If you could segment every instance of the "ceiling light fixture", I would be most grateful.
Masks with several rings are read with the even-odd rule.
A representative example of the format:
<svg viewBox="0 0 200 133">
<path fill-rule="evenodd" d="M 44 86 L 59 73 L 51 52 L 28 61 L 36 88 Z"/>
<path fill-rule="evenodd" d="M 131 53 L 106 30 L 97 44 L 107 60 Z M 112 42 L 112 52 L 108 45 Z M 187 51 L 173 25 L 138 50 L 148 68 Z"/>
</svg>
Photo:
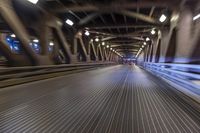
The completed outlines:
<svg viewBox="0 0 200 133">
<path fill-rule="evenodd" d="M 97 38 L 94 40 L 97 42 L 100 40 Z"/>
<path fill-rule="evenodd" d="M 147 36 L 146 41 L 150 41 L 150 38 L 148 37 Z"/>
<path fill-rule="evenodd" d="M 109 45 L 105 46 L 108 48 L 109 48 Z"/>
<path fill-rule="evenodd" d="M 195 16 L 193 18 L 194 21 L 198 19 L 199 17 L 200 19 L 200 13 Z"/>
<path fill-rule="evenodd" d="M 159 21 L 163 23 L 167 18 L 167 16 L 163 14 L 162 14 L 159 19 Z"/>
<path fill-rule="evenodd" d="M 40 41 L 38 39 L 34 39 L 33 42 L 38 43 Z"/>
<path fill-rule="evenodd" d="M 153 29 L 151 31 L 152 36 L 153 35 L 157 32 Z"/>
<path fill-rule="evenodd" d="M 13 38 L 15 38 L 17 36 L 14 34 L 9 35 Z"/>
<path fill-rule="evenodd" d="M 40 0 L 26 0 L 34 4 L 38 4 L 36 3 Z"/>
<path fill-rule="evenodd" d="M 102 46 L 106 45 L 105 44 L 105 42 L 102 42 Z"/>
<path fill-rule="evenodd" d="M 144 42 L 142 43 L 145 45 L 148 43 Z"/>
<path fill-rule="evenodd" d="M 74 25 L 73 21 L 72 21 L 69 19 L 67 19 L 66 22 L 68 25 L 73 26 Z"/>
<path fill-rule="evenodd" d="M 88 36 L 90 35 L 89 31 L 85 31 L 85 35 Z"/>
<path fill-rule="evenodd" d="M 54 46 L 54 43 L 52 41 L 48 44 L 51 46 Z"/>
</svg>

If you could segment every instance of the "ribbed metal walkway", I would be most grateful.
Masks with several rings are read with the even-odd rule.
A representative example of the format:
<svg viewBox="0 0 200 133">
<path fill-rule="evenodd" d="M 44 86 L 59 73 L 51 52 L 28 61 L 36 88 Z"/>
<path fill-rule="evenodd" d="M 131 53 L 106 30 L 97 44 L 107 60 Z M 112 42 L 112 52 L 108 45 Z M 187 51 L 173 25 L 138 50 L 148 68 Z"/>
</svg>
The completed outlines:
<svg viewBox="0 0 200 133">
<path fill-rule="evenodd" d="M 162 81 L 140 69 L 133 66 L 115 66 L 111 67 L 105 68 L 70 75 L 63 77 L 8 88 L 0 90 L 0 133 L 200 133 L 200 114 L 198 108 L 194 108 L 193 103 L 187 104 L 192 101 L 192 100 L 178 92 L 174 92 L 172 88 Z"/>
</svg>

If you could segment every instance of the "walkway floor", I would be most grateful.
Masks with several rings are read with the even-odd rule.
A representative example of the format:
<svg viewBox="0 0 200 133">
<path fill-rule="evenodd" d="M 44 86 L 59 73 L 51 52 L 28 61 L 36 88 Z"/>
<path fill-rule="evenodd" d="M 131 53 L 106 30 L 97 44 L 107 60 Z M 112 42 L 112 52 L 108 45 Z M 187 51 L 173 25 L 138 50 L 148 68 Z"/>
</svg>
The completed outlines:
<svg viewBox="0 0 200 133">
<path fill-rule="evenodd" d="M 75 74 L 48 80 L 11 87 L 0 90 L 0 133 L 51 133 L 200 133 L 200 114 L 198 110 L 194 108 L 192 104 L 188 104 L 187 100 L 188 98 L 182 94 L 173 91 L 174 88 L 170 87 L 164 82 L 149 74 L 140 68 L 132 66 L 121 66 L 119 65 Z"/>
</svg>

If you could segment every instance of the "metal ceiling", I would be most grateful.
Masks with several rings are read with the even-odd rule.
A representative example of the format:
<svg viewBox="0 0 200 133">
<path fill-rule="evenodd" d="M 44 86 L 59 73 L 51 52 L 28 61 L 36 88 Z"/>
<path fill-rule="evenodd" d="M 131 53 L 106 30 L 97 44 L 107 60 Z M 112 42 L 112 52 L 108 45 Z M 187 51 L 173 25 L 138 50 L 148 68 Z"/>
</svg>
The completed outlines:
<svg viewBox="0 0 200 133">
<path fill-rule="evenodd" d="M 68 18 L 72 20 L 75 24 L 75 28 L 78 30 L 87 30 L 91 33 L 90 37 L 93 38 L 98 37 L 107 44 L 108 44 L 112 47 L 117 51 L 123 55 L 128 55 L 134 57 L 142 46 L 145 37 L 150 36 L 150 32 L 152 28 L 158 28 L 164 24 L 159 23 L 158 18 L 164 10 L 169 16 L 173 8 L 174 3 L 180 3 L 175 0 L 169 0 L 164 2 L 160 0 L 115 0 L 109 0 L 111 1 L 105 0 L 47 0 L 41 4 L 42 6 L 59 17 L 64 21 Z M 165 23 L 166 26 L 170 23 Z"/>
<path fill-rule="evenodd" d="M 154 37 L 157 35 L 151 36 L 150 32 L 152 28 L 156 28 L 157 30 L 161 27 L 165 26 L 169 26 L 169 20 L 164 23 L 160 23 L 158 20 L 161 14 L 164 13 L 170 18 L 171 13 L 175 9 L 177 5 L 181 5 L 182 1 L 178 0 L 124 0 L 40 0 L 37 6 L 44 8 L 49 12 L 54 14 L 59 17 L 64 23 L 66 19 L 71 19 L 74 23 L 74 27 L 67 27 L 67 25 L 64 25 L 66 29 L 73 28 L 73 31 L 83 31 L 83 32 L 87 29 L 90 33 L 90 38 L 93 39 L 99 37 L 103 41 L 108 44 L 123 55 L 136 56 L 137 52 L 141 47 L 146 37 Z"/>
</svg>

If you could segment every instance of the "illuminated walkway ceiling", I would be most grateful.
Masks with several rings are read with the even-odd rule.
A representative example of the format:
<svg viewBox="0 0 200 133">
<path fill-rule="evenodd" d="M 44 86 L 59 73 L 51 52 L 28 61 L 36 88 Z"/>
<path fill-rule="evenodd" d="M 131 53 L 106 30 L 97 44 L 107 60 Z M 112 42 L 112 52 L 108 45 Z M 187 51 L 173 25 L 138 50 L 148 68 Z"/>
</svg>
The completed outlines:
<svg viewBox="0 0 200 133">
<path fill-rule="evenodd" d="M 153 38 L 157 37 L 159 30 L 166 27 L 167 29 L 170 25 L 170 18 L 172 14 L 175 9 L 180 9 L 184 2 L 188 2 L 188 4 L 193 4 L 196 0 L 183 1 L 179 0 L 128 0 L 40 0 L 37 4 L 38 6 L 43 8 L 59 17 L 63 23 L 66 22 L 64 25 L 66 34 L 70 34 L 71 30 L 77 32 L 81 31 L 82 32 L 91 39 L 95 40 L 97 38 L 99 39 L 98 43 L 102 43 L 106 45 L 110 45 L 114 49 L 121 54 L 127 57 L 135 57 L 140 50 L 153 40 Z M 36 3 L 38 0 L 29 0 Z"/>
</svg>

